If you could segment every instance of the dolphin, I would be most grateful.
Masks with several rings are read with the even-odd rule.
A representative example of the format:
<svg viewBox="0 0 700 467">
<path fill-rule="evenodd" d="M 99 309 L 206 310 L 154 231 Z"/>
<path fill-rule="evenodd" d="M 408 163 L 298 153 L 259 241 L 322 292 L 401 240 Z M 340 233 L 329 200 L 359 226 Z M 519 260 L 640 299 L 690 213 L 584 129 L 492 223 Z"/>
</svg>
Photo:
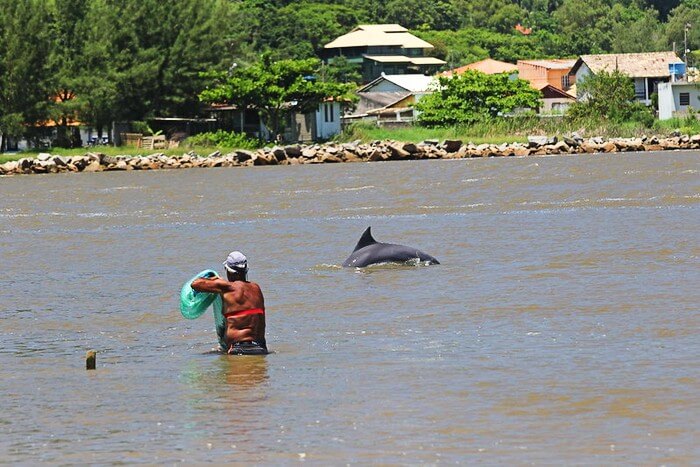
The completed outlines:
<svg viewBox="0 0 700 467">
<path fill-rule="evenodd" d="M 417 259 L 428 264 L 440 264 L 437 259 L 413 247 L 401 245 L 377 242 L 373 237 L 371 233 L 371 227 L 367 227 L 354 249 L 352 253 L 343 263 L 343 267 L 364 267 L 372 264 L 393 262 L 394 263 L 404 263 L 408 261 Z"/>
</svg>

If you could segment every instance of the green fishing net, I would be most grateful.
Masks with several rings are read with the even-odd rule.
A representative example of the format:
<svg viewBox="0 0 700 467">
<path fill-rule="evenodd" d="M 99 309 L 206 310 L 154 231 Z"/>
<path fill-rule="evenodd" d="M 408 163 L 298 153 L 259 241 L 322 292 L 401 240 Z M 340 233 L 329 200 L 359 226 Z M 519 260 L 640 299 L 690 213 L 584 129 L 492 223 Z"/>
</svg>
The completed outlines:
<svg viewBox="0 0 700 467">
<path fill-rule="evenodd" d="M 203 315 L 211 305 L 213 310 L 216 329 L 220 345 L 225 348 L 224 338 L 225 330 L 225 323 L 222 311 L 222 300 L 220 295 L 215 293 L 201 292 L 196 291 L 191 288 L 191 283 L 198 278 L 214 278 L 219 277 L 216 271 L 208 269 L 199 273 L 184 284 L 181 290 L 180 299 L 180 310 L 183 317 L 187 319 L 196 319 Z"/>
</svg>

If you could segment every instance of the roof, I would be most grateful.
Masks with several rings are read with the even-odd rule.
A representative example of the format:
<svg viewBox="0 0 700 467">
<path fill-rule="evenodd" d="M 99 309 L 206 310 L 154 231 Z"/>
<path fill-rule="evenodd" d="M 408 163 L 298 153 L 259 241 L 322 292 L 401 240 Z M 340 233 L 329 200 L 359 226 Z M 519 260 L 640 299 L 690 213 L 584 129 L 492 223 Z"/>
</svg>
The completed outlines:
<svg viewBox="0 0 700 467">
<path fill-rule="evenodd" d="M 446 62 L 442 60 L 435 57 L 411 57 L 411 63 L 418 65 L 442 65 L 446 63 Z"/>
<path fill-rule="evenodd" d="M 401 75 L 382 75 L 361 88 L 356 92 L 371 92 L 371 88 L 375 86 L 383 80 L 390 82 L 401 88 L 402 88 L 409 92 L 414 93 L 429 92 L 431 84 L 436 82 L 435 78 L 431 76 L 427 76 L 420 74 L 405 74 Z"/>
<path fill-rule="evenodd" d="M 576 62 L 576 59 L 543 59 L 541 60 L 518 60 L 518 65 L 523 64 L 546 68 L 547 69 L 560 70 L 564 70 L 573 67 Z"/>
<path fill-rule="evenodd" d="M 443 72 L 442 75 L 447 76 L 451 76 L 457 74 L 461 74 L 468 70 L 475 70 L 487 74 L 509 73 L 517 71 L 518 69 L 516 65 L 509 63 L 487 58 L 455 69 Z"/>
<path fill-rule="evenodd" d="M 576 99 L 575 95 L 569 93 L 555 87 L 550 84 L 547 84 L 539 88 L 539 89 L 543 96 L 543 98 L 564 98 L 574 100 Z"/>
<path fill-rule="evenodd" d="M 594 73 L 605 71 L 611 72 L 617 70 L 632 78 L 639 77 L 670 77 L 669 64 L 683 62 L 673 51 L 660 52 L 637 53 L 615 54 L 583 55 L 577 60 L 572 70 L 572 74 L 575 74 L 584 62 L 590 70 Z"/>
<path fill-rule="evenodd" d="M 409 57 L 401 55 L 380 56 L 374 55 L 364 55 L 364 58 L 381 63 L 409 63 L 417 65 L 441 65 L 447 62 L 434 57 Z"/>
<path fill-rule="evenodd" d="M 378 46 L 399 46 L 405 48 L 433 48 L 433 45 L 409 33 L 407 29 L 397 24 L 376 24 L 374 25 L 359 25 L 348 33 L 337 38 L 324 46 L 325 49 L 355 47 Z"/>
</svg>

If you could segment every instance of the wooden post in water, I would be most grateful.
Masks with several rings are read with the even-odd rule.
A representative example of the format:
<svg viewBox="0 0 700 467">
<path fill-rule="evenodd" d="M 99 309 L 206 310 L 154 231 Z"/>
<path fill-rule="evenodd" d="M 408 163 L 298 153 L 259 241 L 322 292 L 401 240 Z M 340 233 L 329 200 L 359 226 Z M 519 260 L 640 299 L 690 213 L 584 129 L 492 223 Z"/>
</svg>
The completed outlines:
<svg viewBox="0 0 700 467">
<path fill-rule="evenodd" d="M 94 350 L 88 350 L 86 356 L 86 369 L 89 370 L 95 370 L 96 368 L 96 351 Z"/>
</svg>

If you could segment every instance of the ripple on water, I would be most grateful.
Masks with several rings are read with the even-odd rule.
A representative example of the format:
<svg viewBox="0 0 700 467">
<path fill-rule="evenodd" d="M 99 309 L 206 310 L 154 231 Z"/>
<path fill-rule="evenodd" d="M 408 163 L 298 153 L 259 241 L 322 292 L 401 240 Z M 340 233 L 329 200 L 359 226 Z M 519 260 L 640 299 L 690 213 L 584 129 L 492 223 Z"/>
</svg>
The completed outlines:
<svg viewBox="0 0 700 467">
<path fill-rule="evenodd" d="M 645 155 L 632 154 L 312 166 L 113 173 L 79 176 L 6 178 L 0 186 L 0 218 L 3 298 L 0 307 L 0 379 L 3 389 L 0 449 L 10 463 L 201 463 L 213 458 L 263 464 L 312 463 L 482 463 L 487 464 L 562 463 L 692 464 L 699 456 L 696 423 L 699 281 L 697 152 Z M 276 353 L 263 358 L 238 358 L 210 352 L 217 344 L 212 313 L 192 321 L 180 318 L 177 299 L 182 282 L 206 267 L 217 267 L 232 248 L 244 251 L 251 260 L 251 278 L 265 290 L 268 346 Z M 379 265 L 358 270 L 339 266 L 369 224 L 392 242 L 417 246 L 438 256 L 441 266 Z M 85 371 L 85 351 L 97 349 L 98 370 Z"/>
</svg>

